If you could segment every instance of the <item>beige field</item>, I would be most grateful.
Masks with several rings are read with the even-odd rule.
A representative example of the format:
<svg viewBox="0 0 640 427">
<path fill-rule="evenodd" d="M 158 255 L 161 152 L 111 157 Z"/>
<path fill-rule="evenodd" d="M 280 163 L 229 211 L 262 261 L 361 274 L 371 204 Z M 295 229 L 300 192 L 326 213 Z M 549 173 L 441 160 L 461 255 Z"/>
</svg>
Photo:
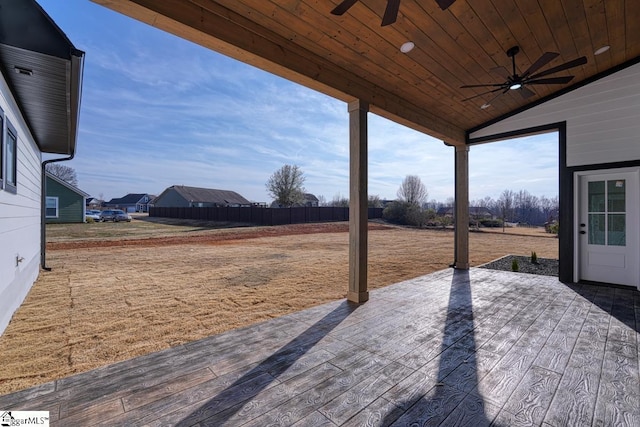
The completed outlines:
<svg viewBox="0 0 640 427">
<path fill-rule="evenodd" d="M 49 227 L 48 265 L 53 271 L 43 272 L 0 340 L 2 359 L 0 371 L 0 394 L 6 393 L 218 333 L 345 297 L 348 273 L 348 242 L 347 223 L 214 230 L 202 224 L 167 225 L 135 220 L 131 223 L 78 225 L 73 230 L 68 226 Z M 373 289 L 446 268 L 453 262 L 453 232 L 449 230 L 416 230 L 371 223 L 369 246 L 369 287 Z M 535 250 L 539 257 L 558 258 L 557 239 L 539 229 L 502 229 L 491 232 L 472 232 L 470 238 L 471 263 L 475 266 L 508 254 L 528 255 Z"/>
</svg>

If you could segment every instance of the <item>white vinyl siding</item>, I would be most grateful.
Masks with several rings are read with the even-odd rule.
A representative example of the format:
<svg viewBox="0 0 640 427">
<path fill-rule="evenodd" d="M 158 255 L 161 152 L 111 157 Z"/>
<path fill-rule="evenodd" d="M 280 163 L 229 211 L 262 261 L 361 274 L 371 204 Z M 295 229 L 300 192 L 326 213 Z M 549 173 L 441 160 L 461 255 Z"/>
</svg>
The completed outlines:
<svg viewBox="0 0 640 427">
<path fill-rule="evenodd" d="M 7 191 L 7 175 L 4 175 L 4 188 L 0 190 L 0 254 L 0 334 L 4 331 L 14 312 L 20 305 L 38 276 L 40 263 L 41 184 L 41 154 L 2 75 L 0 73 L 0 108 L 4 113 L 3 121 L 4 129 L 0 132 L 3 136 L 2 147 L 6 150 L 6 126 L 10 122 L 16 139 L 15 162 L 15 192 Z M 2 161 L 7 162 L 6 151 Z M 22 262 L 17 262 L 17 258 L 22 258 Z"/>
<path fill-rule="evenodd" d="M 640 159 L 640 83 L 640 63 L 632 66 L 545 103 L 470 134 L 471 138 L 494 135 L 563 121 L 567 122 L 567 167 L 619 162 Z"/>
</svg>

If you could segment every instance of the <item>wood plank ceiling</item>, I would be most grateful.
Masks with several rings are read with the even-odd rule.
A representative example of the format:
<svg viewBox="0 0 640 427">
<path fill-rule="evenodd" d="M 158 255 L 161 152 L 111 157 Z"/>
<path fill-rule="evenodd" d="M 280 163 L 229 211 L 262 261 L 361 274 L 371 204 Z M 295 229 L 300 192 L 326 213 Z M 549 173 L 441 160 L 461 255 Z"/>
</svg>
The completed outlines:
<svg viewBox="0 0 640 427">
<path fill-rule="evenodd" d="M 635 61 L 640 57 L 640 5 L 637 0 L 459 0 L 443 12 L 434 0 L 401 0 L 397 22 L 388 26 L 380 26 L 387 0 L 360 0 L 342 16 L 331 15 L 330 11 L 343 0 L 119 0 L 92 0 L 115 10 L 235 58 L 346 101 L 361 99 L 370 103 L 373 112 L 453 144 L 463 143 L 466 131 L 532 103 L 613 68 Z M 511 60 L 504 52 L 516 45 L 521 48 L 516 60 L 517 72 L 522 73 L 545 52 L 556 52 L 560 55 L 538 71 L 544 70 L 582 56 L 589 61 L 584 65 L 554 74 L 548 77 L 575 75 L 568 85 L 543 85 L 529 86 L 536 94 L 526 100 L 516 91 L 510 91 L 492 101 L 488 109 L 479 108 L 494 95 L 480 96 L 468 101 L 464 99 L 486 91 L 482 89 L 459 88 L 463 85 L 504 82 L 504 78 L 491 69 L 502 66 L 511 72 Z M 406 41 L 413 41 L 416 47 L 406 55 L 398 49 Z M 596 56 L 593 52 L 607 44 L 610 50 Z"/>
</svg>

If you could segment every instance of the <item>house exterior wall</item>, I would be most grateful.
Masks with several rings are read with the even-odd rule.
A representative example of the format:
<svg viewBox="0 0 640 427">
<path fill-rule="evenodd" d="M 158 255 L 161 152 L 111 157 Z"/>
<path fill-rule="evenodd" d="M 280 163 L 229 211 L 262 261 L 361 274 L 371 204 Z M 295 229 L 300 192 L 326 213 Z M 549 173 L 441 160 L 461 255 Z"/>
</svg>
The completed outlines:
<svg viewBox="0 0 640 427">
<path fill-rule="evenodd" d="M 13 314 L 23 301 L 39 274 L 40 254 L 41 199 L 41 154 L 24 120 L 3 76 L 0 73 L 0 108 L 4 111 L 5 127 L 7 119 L 17 131 L 17 185 L 16 194 L 0 189 L 0 334 L 4 331 Z"/>
<path fill-rule="evenodd" d="M 107 206 L 110 207 L 117 209 L 120 209 L 128 213 L 132 213 L 136 212 L 136 205 L 134 204 L 111 204 Z"/>
<path fill-rule="evenodd" d="M 47 178 L 47 197 L 58 197 L 58 218 L 47 218 L 46 223 L 79 223 L 85 221 L 85 209 L 84 204 L 85 200 L 83 196 L 62 185 L 54 180 Z"/>
<path fill-rule="evenodd" d="M 566 121 L 567 131 L 566 166 L 571 167 L 596 164 L 611 163 L 640 159 L 640 83 L 640 63 L 627 68 L 552 100 L 470 134 L 471 139 L 500 134 L 557 122 L 562 120 Z"/>
<path fill-rule="evenodd" d="M 635 64 L 556 98 L 469 134 L 469 144 L 509 138 L 539 132 L 557 131 L 559 140 L 559 193 L 560 205 L 559 218 L 560 222 L 559 243 L 559 279 L 564 282 L 574 281 L 577 255 L 575 217 L 575 199 L 577 190 L 574 185 L 574 175 L 579 171 L 613 169 L 640 166 L 640 69 L 640 64 Z"/>
<path fill-rule="evenodd" d="M 154 207 L 189 207 L 190 205 L 189 201 L 185 200 L 180 194 L 173 189 L 168 189 L 156 199 L 154 203 Z"/>
</svg>

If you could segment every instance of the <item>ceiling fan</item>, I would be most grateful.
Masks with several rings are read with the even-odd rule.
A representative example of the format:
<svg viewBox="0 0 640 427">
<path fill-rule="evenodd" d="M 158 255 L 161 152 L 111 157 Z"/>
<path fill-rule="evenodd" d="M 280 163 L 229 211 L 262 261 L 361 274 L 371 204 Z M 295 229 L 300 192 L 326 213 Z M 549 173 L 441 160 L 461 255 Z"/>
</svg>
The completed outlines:
<svg viewBox="0 0 640 427">
<path fill-rule="evenodd" d="M 381 26 L 386 26 L 392 24 L 396 21 L 400 4 L 400 0 L 387 0 L 387 4 L 382 21 Z M 343 0 L 340 4 L 333 9 L 331 13 L 338 16 L 342 15 L 352 7 L 358 0 Z M 435 0 L 441 9 L 445 10 L 457 0 Z"/>
<path fill-rule="evenodd" d="M 569 69 L 587 63 L 587 58 L 583 56 L 535 74 L 535 72 L 560 55 L 554 52 L 546 52 L 531 65 L 526 71 L 521 74 L 517 74 L 515 62 L 515 56 L 520 50 L 518 45 L 508 49 L 506 53 L 508 57 L 512 58 L 512 75 L 503 67 L 498 67 L 490 70 L 507 79 L 502 83 L 488 84 L 466 85 L 461 86 L 461 88 L 492 87 L 496 88 L 462 100 L 467 101 L 490 93 L 501 92 L 482 106 L 489 106 L 491 102 L 501 95 L 506 93 L 510 90 L 516 90 L 526 99 L 536 94 L 526 86 L 532 85 L 565 84 L 572 80 L 575 76 L 570 76 L 541 78 L 548 75 Z"/>
</svg>

